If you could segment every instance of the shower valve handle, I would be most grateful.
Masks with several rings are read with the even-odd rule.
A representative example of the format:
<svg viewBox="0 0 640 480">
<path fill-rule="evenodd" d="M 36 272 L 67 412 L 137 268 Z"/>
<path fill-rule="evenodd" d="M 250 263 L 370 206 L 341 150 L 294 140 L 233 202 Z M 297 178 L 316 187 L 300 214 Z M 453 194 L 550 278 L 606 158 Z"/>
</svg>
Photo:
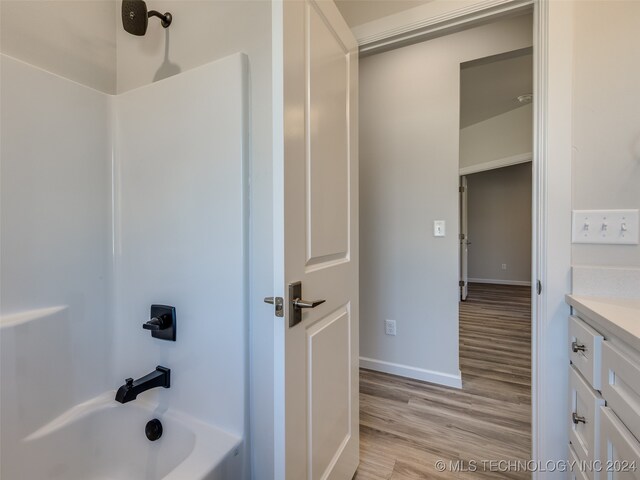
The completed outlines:
<svg viewBox="0 0 640 480">
<path fill-rule="evenodd" d="M 148 321 L 143 325 L 143 329 L 154 331 L 165 330 L 163 329 L 168 328 L 167 322 L 165 322 L 165 317 L 164 315 L 160 317 L 154 317 Z"/>
<path fill-rule="evenodd" d="M 143 329 L 151 331 L 152 337 L 163 340 L 176 341 L 176 325 L 177 327 L 176 311 L 175 307 L 164 305 L 151 305 L 150 319 L 142 325 Z"/>
</svg>

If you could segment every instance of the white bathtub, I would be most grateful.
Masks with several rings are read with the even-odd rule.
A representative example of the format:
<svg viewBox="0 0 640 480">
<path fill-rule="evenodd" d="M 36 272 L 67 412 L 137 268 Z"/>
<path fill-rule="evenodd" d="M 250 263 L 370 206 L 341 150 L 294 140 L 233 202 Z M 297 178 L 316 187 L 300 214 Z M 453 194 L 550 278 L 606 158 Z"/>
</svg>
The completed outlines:
<svg viewBox="0 0 640 480">
<path fill-rule="evenodd" d="M 241 439 L 181 413 L 172 412 L 139 399 L 123 405 L 115 401 L 114 390 L 74 407 L 14 445 L 3 444 L 2 480 L 41 480 L 48 479 L 71 480 L 234 480 L 242 478 Z M 149 441 L 145 435 L 145 424 L 153 418 L 158 418 L 163 424 L 163 436 L 155 441 Z"/>
</svg>

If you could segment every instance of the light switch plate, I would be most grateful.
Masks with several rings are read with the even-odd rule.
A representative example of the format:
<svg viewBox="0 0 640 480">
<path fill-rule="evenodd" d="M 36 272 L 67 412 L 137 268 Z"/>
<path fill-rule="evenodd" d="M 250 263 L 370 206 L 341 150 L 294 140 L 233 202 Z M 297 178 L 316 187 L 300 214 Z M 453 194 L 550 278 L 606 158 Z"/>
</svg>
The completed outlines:
<svg viewBox="0 0 640 480">
<path fill-rule="evenodd" d="M 640 239 L 639 234 L 639 210 L 574 210 L 572 221 L 572 242 L 586 244 L 626 244 L 631 245 L 638 244 Z"/>
<path fill-rule="evenodd" d="M 445 221 L 443 220 L 437 220 L 435 221 L 434 222 L 434 236 L 437 237 L 444 237 L 446 233 L 445 230 Z"/>
</svg>

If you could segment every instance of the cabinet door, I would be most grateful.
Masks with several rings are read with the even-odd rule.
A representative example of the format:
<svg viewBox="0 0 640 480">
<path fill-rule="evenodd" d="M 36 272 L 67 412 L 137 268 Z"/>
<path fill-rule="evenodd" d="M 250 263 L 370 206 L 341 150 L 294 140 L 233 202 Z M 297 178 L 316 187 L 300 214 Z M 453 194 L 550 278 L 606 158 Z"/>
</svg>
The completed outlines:
<svg viewBox="0 0 640 480">
<path fill-rule="evenodd" d="M 612 345 L 610 341 L 604 341 L 602 347 L 602 393 L 608 405 L 622 421 L 635 437 L 640 439 L 640 365 L 626 353 L 616 346 Z"/>
<path fill-rule="evenodd" d="M 591 385 L 595 390 L 600 390 L 601 346 L 603 337 L 596 331 L 579 318 L 572 315 L 569 319 L 569 338 L 570 358 L 571 362 Z"/>
<path fill-rule="evenodd" d="M 604 405 L 604 401 L 598 392 L 594 391 L 573 366 L 571 366 L 569 375 L 570 381 L 570 407 L 568 417 L 570 428 L 570 441 L 579 459 L 588 463 L 592 463 L 599 458 L 599 444 L 598 440 L 600 429 L 600 407 Z M 593 480 L 599 480 L 597 473 L 589 471 L 587 476 Z"/>
<path fill-rule="evenodd" d="M 609 480 L 640 480 L 640 444 L 610 408 L 606 407 L 601 407 L 601 424 L 600 447 L 600 455 L 602 472 L 599 478 Z"/>
<path fill-rule="evenodd" d="M 586 473 L 587 472 L 582 471 L 583 462 L 579 459 L 572 446 L 569 446 L 569 460 L 571 468 L 570 467 L 568 471 L 569 475 L 568 476 L 569 480 L 589 480 L 589 478 Z"/>
</svg>

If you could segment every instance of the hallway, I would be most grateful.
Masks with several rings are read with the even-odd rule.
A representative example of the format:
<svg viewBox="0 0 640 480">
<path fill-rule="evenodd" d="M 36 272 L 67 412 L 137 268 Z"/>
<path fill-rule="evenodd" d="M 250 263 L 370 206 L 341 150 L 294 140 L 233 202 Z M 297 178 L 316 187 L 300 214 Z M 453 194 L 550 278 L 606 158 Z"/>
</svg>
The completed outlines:
<svg viewBox="0 0 640 480">
<path fill-rule="evenodd" d="M 462 372 L 463 388 L 459 390 L 366 370 L 360 372 L 360 429 L 361 463 L 355 478 L 359 480 L 393 480 L 471 478 L 530 478 L 530 473 L 510 471 L 499 460 L 529 460 L 531 455 L 531 327 L 530 288 L 500 285 L 470 284 L 468 301 L 460 303 L 460 367 Z M 476 462 L 477 472 L 451 471 L 448 463 L 462 460 L 461 469 L 468 468 L 468 461 Z M 445 461 L 446 471 L 439 472 L 435 465 L 438 460 Z M 483 461 L 496 461 L 492 464 L 484 463 L 487 471 L 483 471 Z"/>
</svg>

